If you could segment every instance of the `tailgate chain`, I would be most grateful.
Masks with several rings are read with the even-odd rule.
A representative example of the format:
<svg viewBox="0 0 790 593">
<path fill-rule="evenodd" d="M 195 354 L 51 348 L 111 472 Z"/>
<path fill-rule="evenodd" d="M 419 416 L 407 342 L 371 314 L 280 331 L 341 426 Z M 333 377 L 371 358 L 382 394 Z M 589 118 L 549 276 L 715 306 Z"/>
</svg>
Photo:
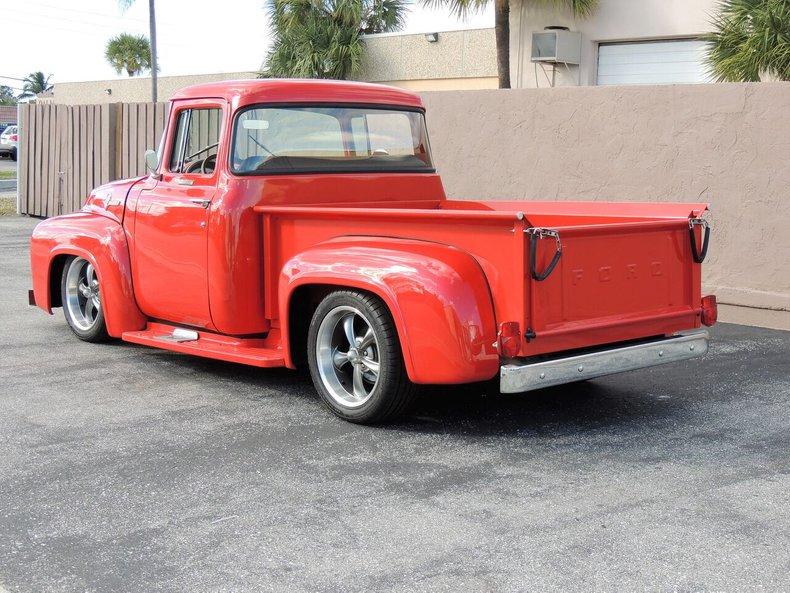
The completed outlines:
<svg viewBox="0 0 790 593">
<path fill-rule="evenodd" d="M 562 255 L 562 247 L 559 232 L 555 230 L 535 227 L 524 230 L 530 235 L 530 273 L 532 278 L 537 281 L 543 281 L 549 277 L 557 265 Z M 542 273 L 537 273 L 537 250 L 538 240 L 542 239 L 545 237 L 553 237 L 556 242 L 556 251 L 551 261 Z"/>
<path fill-rule="evenodd" d="M 692 256 L 695 263 L 700 264 L 705 260 L 708 248 L 711 228 L 707 220 L 700 218 L 689 218 L 689 233 L 691 244 Z M 703 242 L 701 252 L 698 247 L 694 226 L 701 226 L 703 229 Z"/>
</svg>

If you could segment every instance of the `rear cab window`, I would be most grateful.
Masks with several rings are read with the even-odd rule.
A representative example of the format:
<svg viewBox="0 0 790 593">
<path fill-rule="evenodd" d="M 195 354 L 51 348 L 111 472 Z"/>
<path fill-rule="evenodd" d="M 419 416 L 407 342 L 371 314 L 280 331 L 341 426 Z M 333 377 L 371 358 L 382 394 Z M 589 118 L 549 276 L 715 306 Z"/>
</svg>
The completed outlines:
<svg viewBox="0 0 790 593">
<path fill-rule="evenodd" d="M 285 173 L 378 171 L 433 172 L 423 112 L 400 109 L 385 109 L 373 107 L 315 106 L 254 106 L 243 111 L 235 118 L 230 170 L 239 175 L 260 175 Z"/>
</svg>

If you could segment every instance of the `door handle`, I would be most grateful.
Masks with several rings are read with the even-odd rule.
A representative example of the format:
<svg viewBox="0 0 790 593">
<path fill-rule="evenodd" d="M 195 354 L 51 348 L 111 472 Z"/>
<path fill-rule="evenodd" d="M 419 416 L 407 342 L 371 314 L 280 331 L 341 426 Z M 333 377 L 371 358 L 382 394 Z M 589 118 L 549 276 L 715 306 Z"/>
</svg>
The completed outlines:
<svg viewBox="0 0 790 593">
<path fill-rule="evenodd" d="M 179 185 L 189 185 L 189 186 L 193 185 L 193 180 L 188 178 L 180 177 L 174 179 L 174 182 Z"/>
<path fill-rule="evenodd" d="M 194 198 L 196 199 L 190 199 L 189 201 L 193 204 L 197 205 L 205 209 L 209 207 L 211 201 L 207 199 L 200 199 Z"/>
</svg>

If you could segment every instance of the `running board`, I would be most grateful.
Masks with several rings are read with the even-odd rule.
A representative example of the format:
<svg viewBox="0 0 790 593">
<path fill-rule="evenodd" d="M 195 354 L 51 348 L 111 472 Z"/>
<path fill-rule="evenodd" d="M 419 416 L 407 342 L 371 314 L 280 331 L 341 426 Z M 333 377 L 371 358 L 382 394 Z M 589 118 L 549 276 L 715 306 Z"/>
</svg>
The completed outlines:
<svg viewBox="0 0 790 593">
<path fill-rule="evenodd" d="M 122 333 L 122 339 L 128 342 L 191 355 L 266 368 L 285 366 L 284 356 L 275 334 L 264 339 L 256 338 L 251 339 L 239 338 L 178 327 L 160 323 L 149 323 L 145 330 Z M 276 341 L 276 347 L 271 346 Z"/>
</svg>

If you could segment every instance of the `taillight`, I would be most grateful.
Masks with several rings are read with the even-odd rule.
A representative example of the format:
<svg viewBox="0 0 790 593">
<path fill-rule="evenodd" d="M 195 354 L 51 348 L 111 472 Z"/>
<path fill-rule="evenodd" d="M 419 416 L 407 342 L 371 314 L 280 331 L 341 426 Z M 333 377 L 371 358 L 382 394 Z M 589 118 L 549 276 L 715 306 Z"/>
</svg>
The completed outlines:
<svg viewBox="0 0 790 593">
<path fill-rule="evenodd" d="M 512 358 L 518 355 L 521 347 L 521 339 L 520 330 L 518 322 L 505 322 L 500 324 L 498 334 L 498 349 L 501 356 L 508 358 Z"/>
<path fill-rule="evenodd" d="M 709 295 L 702 298 L 701 322 L 707 326 L 713 326 L 717 321 L 717 301 L 715 295 Z"/>
<path fill-rule="evenodd" d="M 14 141 L 14 142 L 18 141 L 18 136 L 17 134 L 14 134 L 10 135 L 10 141 Z"/>
</svg>

